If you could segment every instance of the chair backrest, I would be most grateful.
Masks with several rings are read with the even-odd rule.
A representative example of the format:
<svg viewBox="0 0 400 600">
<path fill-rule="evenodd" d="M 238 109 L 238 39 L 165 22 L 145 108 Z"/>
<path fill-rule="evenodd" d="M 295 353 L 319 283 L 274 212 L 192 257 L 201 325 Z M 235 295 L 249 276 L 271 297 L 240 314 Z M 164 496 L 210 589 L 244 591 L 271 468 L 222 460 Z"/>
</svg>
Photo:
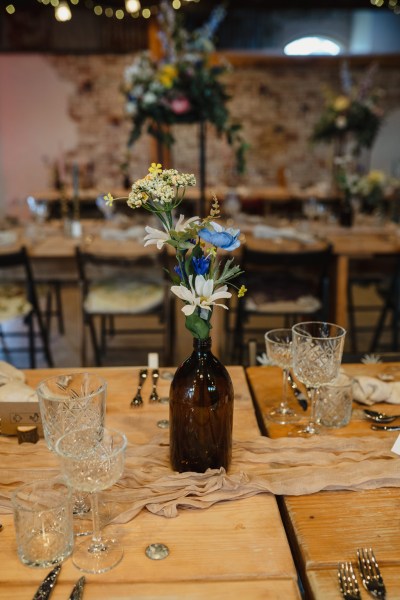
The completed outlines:
<svg viewBox="0 0 400 600">
<path fill-rule="evenodd" d="M 7 271 L 6 279 L 9 281 L 19 281 L 25 285 L 27 298 L 34 308 L 38 310 L 38 303 L 33 273 L 29 257 L 25 247 L 21 247 L 20 249 L 7 253 L 0 253 L 0 272 L 4 277 L 4 272 Z M 11 270 L 11 274 L 7 273 Z"/>
<path fill-rule="evenodd" d="M 310 247 L 287 251 L 263 251 L 244 246 L 241 263 L 244 273 L 242 277 L 246 287 L 261 288 L 264 284 L 288 287 L 297 282 L 305 282 L 310 294 L 317 295 L 321 300 L 324 308 L 324 312 L 328 313 L 329 297 L 329 272 L 331 264 L 332 250 L 330 244 L 319 244 L 314 247 Z"/>
</svg>

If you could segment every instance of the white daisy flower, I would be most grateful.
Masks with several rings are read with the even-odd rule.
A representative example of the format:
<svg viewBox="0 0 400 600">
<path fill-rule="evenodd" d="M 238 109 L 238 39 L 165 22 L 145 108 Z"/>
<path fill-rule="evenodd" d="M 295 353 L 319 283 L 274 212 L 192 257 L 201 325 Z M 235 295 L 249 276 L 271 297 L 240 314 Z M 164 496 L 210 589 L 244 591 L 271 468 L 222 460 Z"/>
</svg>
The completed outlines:
<svg viewBox="0 0 400 600">
<path fill-rule="evenodd" d="M 220 306 L 226 309 L 228 307 L 215 301 L 225 298 L 229 298 L 233 295 L 227 291 L 227 285 L 221 286 L 214 291 L 214 279 L 205 279 L 203 275 L 197 275 L 193 286 L 193 275 L 189 275 L 189 288 L 181 284 L 178 286 L 172 286 L 171 291 L 186 303 L 182 310 L 183 313 L 187 316 L 192 315 L 197 307 L 209 311 L 211 310 L 211 306 Z"/>
<path fill-rule="evenodd" d="M 159 250 L 161 250 L 163 246 L 170 238 L 169 233 L 165 231 L 159 230 L 149 226 L 145 226 L 145 230 L 147 233 L 144 238 L 144 246 L 156 245 Z"/>
</svg>

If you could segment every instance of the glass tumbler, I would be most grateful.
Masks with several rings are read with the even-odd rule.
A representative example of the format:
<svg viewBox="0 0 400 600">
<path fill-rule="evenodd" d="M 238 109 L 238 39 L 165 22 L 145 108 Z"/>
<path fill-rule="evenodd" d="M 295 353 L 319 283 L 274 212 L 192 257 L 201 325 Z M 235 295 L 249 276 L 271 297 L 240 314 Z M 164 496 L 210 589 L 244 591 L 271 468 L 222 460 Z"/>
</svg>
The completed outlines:
<svg viewBox="0 0 400 600">
<path fill-rule="evenodd" d="M 37 480 L 17 488 L 12 494 L 12 503 L 16 536 L 18 556 L 23 564 L 34 567 L 48 567 L 59 563 L 72 554 L 74 540 L 73 531 L 71 493 L 66 483 L 59 479 L 50 479 L 48 480 Z"/>
</svg>

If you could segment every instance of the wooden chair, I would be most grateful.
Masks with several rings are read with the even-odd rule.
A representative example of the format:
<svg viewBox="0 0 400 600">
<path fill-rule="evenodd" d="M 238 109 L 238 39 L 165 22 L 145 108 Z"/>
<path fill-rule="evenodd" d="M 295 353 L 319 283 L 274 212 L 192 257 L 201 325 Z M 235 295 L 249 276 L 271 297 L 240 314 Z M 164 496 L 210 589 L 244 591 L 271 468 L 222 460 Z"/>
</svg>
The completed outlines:
<svg viewBox="0 0 400 600">
<path fill-rule="evenodd" d="M 8 253 L 0 253 L 0 269 L 2 280 L 0 287 L 0 338 L 3 348 L 3 352 L 6 358 L 11 360 L 11 356 L 15 353 L 28 353 L 30 368 L 36 368 L 36 353 L 43 353 L 49 367 L 53 367 L 53 361 L 49 345 L 48 335 L 39 306 L 35 283 L 29 258 L 26 250 L 23 246 L 20 250 Z M 27 346 L 9 346 L 6 338 L 27 338 Z M 22 330 L 13 328 L 18 320 L 23 325 Z M 40 337 L 41 345 L 37 346 L 36 341 Z"/>
<path fill-rule="evenodd" d="M 371 338 L 365 351 L 374 352 L 378 349 L 383 333 L 389 330 L 391 339 L 386 349 L 390 351 L 397 351 L 399 347 L 400 305 L 400 256 L 390 255 L 374 255 L 367 261 L 354 259 L 350 261 L 348 285 L 348 336 L 350 340 L 350 347 L 353 354 L 359 354 L 359 337 L 370 333 Z M 365 297 L 370 296 L 371 300 Z"/>
<path fill-rule="evenodd" d="M 288 251 L 261 251 L 244 246 L 241 264 L 244 272 L 239 283 L 245 285 L 248 290 L 244 298 L 238 300 L 237 306 L 234 311 L 235 319 L 231 351 L 232 361 L 243 364 L 246 345 L 249 337 L 254 339 L 258 333 L 259 346 L 265 350 L 264 337 L 266 330 L 275 327 L 291 327 L 294 323 L 302 320 L 327 319 L 329 315 L 329 273 L 331 254 L 330 245 L 319 245 L 319 246 Z M 272 317 L 275 322 L 275 326 L 267 326 L 267 320 Z"/>
<path fill-rule="evenodd" d="M 76 254 L 81 290 L 81 303 L 83 324 L 82 341 L 82 362 L 84 366 L 87 361 L 87 331 L 89 333 L 94 355 L 94 361 L 97 366 L 102 365 L 106 353 L 111 350 L 110 341 L 118 335 L 126 335 L 139 340 L 138 346 L 142 353 L 146 348 L 150 351 L 159 350 L 163 364 L 173 364 L 172 350 L 173 302 L 168 283 L 165 277 L 159 255 L 146 254 L 135 258 L 121 258 L 113 256 L 97 255 L 76 248 Z"/>
</svg>

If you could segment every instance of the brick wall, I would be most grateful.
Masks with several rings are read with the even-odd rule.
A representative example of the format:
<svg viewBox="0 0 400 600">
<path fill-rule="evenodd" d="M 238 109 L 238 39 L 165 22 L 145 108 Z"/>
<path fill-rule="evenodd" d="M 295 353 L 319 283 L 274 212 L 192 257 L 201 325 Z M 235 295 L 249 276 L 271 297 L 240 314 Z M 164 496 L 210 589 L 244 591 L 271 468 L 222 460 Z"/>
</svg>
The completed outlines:
<svg viewBox="0 0 400 600">
<path fill-rule="evenodd" d="M 252 57 L 231 57 L 236 64 L 234 71 L 226 77 L 232 98 L 230 105 L 232 116 L 242 123 L 245 138 L 251 146 L 248 155 L 248 168 L 240 183 L 253 185 L 276 184 L 278 172 L 283 168 L 287 169 L 287 177 L 303 186 L 330 177 L 331 148 L 323 145 L 311 146 L 309 136 L 322 108 L 324 86 L 330 86 L 339 91 L 340 60 L 336 59 L 292 59 Z M 120 165 L 124 162 L 127 152 L 126 143 L 131 126 L 124 113 L 124 97 L 120 90 L 124 69 L 131 61 L 132 56 L 126 55 L 47 56 L 59 76 L 73 84 L 74 92 L 68 100 L 70 116 L 76 124 L 78 135 L 78 146 L 67 154 L 67 162 L 78 162 L 81 166 L 92 161 L 94 168 L 93 177 L 96 187 L 106 189 L 121 185 L 123 178 Z M 210 125 L 207 131 L 207 184 L 232 184 L 233 155 L 230 147 L 222 140 L 218 138 Z M 196 125 L 181 126 L 172 128 L 177 141 L 172 150 L 171 166 L 184 171 L 198 173 L 198 129 Z M 400 73 L 395 60 L 386 58 L 382 62 L 374 82 L 385 91 L 383 103 L 387 112 L 400 107 Z M 146 134 L 129 151 L 130 176 L 134 179 L 144 175 L 150 162 L 156 158 L 154 142 Z M 355 80 L 364 72 L 372 59 L 351 59 L 351 70 Z"/>
</svg>

